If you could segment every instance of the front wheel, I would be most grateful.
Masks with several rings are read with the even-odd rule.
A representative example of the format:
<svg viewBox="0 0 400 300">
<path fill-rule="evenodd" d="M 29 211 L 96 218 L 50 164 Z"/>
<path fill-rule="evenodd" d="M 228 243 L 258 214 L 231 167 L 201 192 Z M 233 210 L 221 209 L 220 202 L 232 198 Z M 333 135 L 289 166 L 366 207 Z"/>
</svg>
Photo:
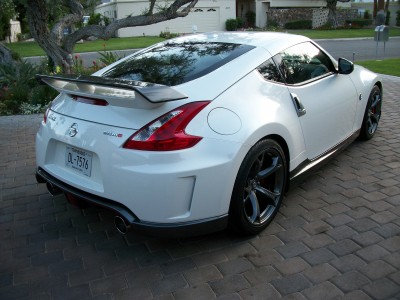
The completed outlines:
<svg viewBox="0 0 400 300">
<path fill-rule="evenodd" d="M 276 215 L 283 199 L 287 177 L 287 168 L 285 154 L 281 147 L 276 141 L 270 139 L 266 139 L 260 141 L 251 148 L 243 161 L 238 173 L 233 190 L 231 201 L 229 216 L 229 224 L 235 231 L 244 234 L 256 234 L 264 230 Z"/>
<path fill-rule="evenodd" d="M 370 94 L 367 104 L 364 116 L 360 134 L 360 138 L 366 140 L 371 139 L 376 132 L 381 115 L 382 98 L 382 94 L 380 88 L 375 85 Z"/>
</svg>

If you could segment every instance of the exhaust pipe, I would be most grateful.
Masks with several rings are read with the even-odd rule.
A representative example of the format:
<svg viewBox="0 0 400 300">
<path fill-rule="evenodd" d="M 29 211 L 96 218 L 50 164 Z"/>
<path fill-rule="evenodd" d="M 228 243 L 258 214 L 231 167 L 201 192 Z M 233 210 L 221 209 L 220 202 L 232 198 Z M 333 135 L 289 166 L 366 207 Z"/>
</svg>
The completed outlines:
<svg viewBox="0 0 400 300">
<path fill-rule="evenodd" d="M 46 185 L 47 188 L 49 193 L 53 196 L 55 196 L 60 194 L 63 192 L 60 189 L 51 183 L 49 182 L 47 182 Z"/>
<path fill-rule="evenodd" d="M 127 225 L 124 219 L 119 216 L 115 216 L 114 219 L 114 221 L 116 228 L 120 233 L 125 235 L 130 227 L 130 225 Z"/>
</svg>

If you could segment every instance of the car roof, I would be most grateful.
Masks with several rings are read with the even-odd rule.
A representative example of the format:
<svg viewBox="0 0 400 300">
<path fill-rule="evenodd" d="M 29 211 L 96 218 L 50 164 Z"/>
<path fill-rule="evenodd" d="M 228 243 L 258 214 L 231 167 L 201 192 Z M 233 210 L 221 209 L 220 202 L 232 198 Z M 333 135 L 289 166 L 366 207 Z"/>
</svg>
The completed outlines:
<svg viewBox="0 0 400 300">
<path fill-rule="evenodd" d="M 275 32 L 242 32 L 213 32 L 183 36 L 176 39 L 175 40 L 179 42 L 194 42 L 198 41 L 211 42 L 232 43 L 243 44 L 252 46 L 265 48 L 267 50 L 273 55 L 291 46 L 292 45 L 311 40 L 306 37 L 287 33 Z"/>
</svg>

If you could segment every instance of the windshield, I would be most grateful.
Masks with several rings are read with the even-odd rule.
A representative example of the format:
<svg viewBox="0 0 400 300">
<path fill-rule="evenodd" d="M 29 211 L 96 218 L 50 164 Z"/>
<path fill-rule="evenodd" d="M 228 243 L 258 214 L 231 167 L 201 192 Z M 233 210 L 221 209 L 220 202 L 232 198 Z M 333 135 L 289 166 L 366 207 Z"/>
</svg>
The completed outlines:
<svg viewBox="0 0 400 300">
<path fill-rule="evenodd" d="M 124 61 L 123 61 L 104 73 L 102 76 L 127 80 L 141 81 L 160 84 L 170 86 L 181 84 L 203 76 L 213 71 L 223 65 L 253 48 L 252 46 L 229 43 L 203 42 L 185 42 L 181 43 L 175 42 L 170 42 L 165 44 L 152 48 L 147 51 L 139 53 Z"/>
</svg>

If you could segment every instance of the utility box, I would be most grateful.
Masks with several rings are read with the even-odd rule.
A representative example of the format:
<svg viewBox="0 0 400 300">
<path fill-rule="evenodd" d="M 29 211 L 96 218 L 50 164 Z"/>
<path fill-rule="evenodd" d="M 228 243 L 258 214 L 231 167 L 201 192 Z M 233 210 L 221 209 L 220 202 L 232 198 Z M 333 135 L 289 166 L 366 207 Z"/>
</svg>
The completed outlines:
<svg viewBox="0 0 400 300">
<path fill-rule="evenodd" d="M 382 25 L 375 27 L 375 31 L 374 40 L 377 42 L 387 42 L 389 39 L 389 26 Z"/>
</svg>

